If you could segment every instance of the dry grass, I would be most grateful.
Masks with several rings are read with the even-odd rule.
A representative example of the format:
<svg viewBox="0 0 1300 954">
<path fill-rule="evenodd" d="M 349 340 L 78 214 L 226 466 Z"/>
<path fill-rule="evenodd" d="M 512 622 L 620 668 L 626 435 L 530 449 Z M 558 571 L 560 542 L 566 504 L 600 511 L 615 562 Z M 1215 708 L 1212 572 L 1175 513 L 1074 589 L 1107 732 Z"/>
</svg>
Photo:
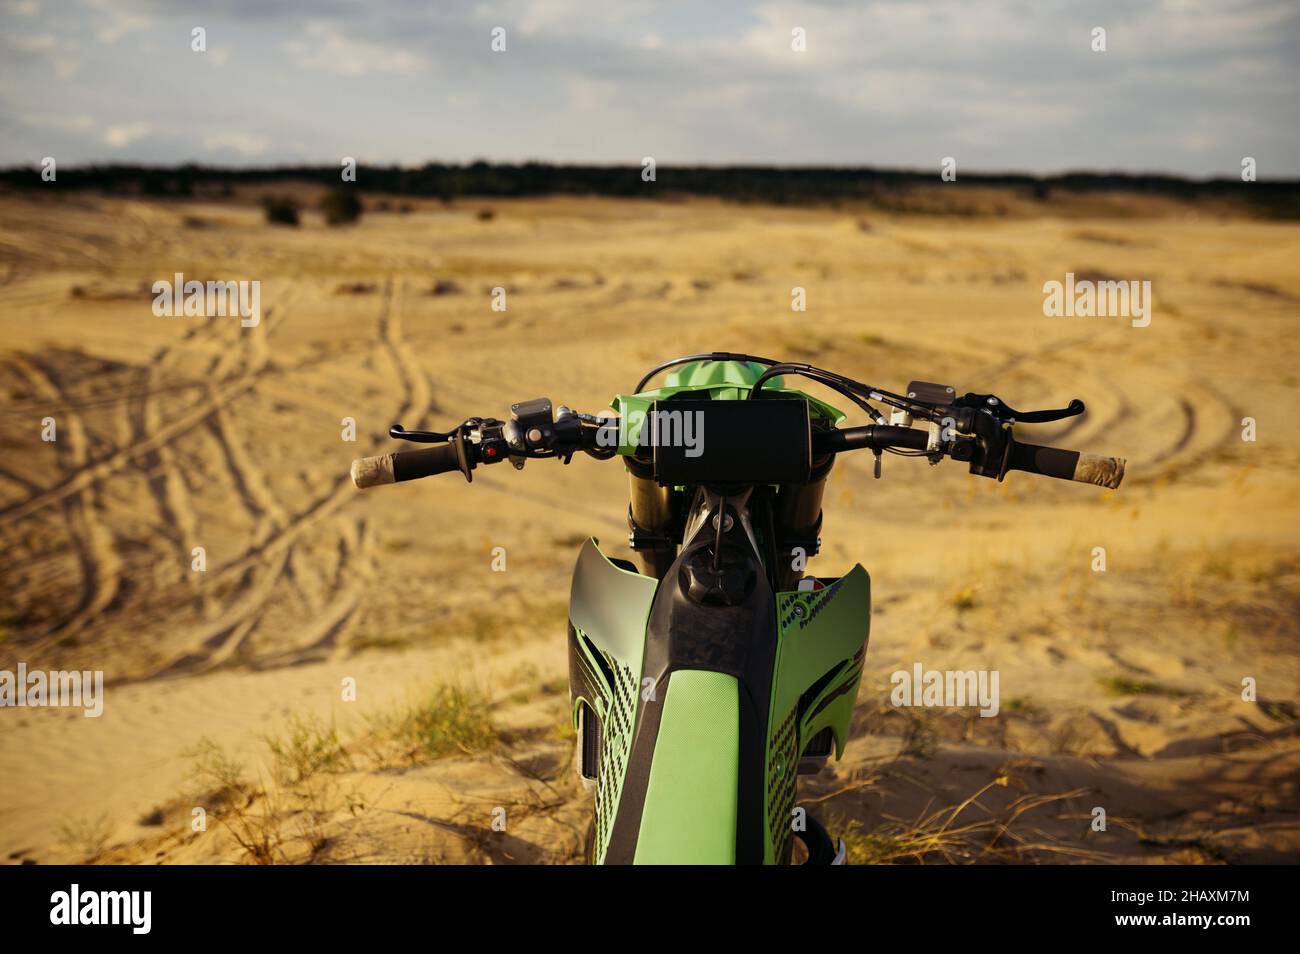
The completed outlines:
<svg viewBox="0 0 1300 954">
<path fill-rule="evenodd" d="M 564 758 L 559 778 L 552 778 L 554 762 L 538 758 L 532 748 L 518 759 L 492 717 L 490 701 L 481 690 L 443 683 L 418 700 L 368 720 L 363 730 L 347 740 L 331 725 L 306 717 L 292 717 L 283 733 L 263 736 L 261 754 L 253 770 L 206 738 L 191 750 L 190 799 L 208 807 L 208 817 L 227 834 L 243 861 L 254 864 L 307 863 L 355 859 L 361 839 L 349 836 L 350 822 L 374 818 L 384 796 L 371 785 L 378 772 L 399 780 L 405 772 L 456 758 L 490 758 L 524 783 L 514 785 L 513 794 L 451 797 L 451 802 L 431 816 L 419 816 L 461 848 L 430 848 L 422 861 L 513 863 L 569 863 L 581 859 L 586 802 Z M 541 841 L 519 839 L 519 830 L 549 832 Z M 535 672 L 532 666 L 515 673 Z"/>
<path fill-rule="evenodd" d="M 107 813 L 102 813 L 96 817 L 82 816 L 64 820 L 58 825 L 59 842 L 73 857 L 85 862 L 93 862 L 101 856 L 107 847 L 112 836 L 114 828 Z"/>
<path fill-rule="evenodd" d="M 275 779 L 282 785 L 295 785 L 321 772 L 341 772 L 351 767 L 351 759 L 341 743 L 336 728 L 316 718 L 296 715 L 290 718 L 287 730 L 283 734 L 264 737 Z"/>
<path fill-rule="evenodd" d="M 384 765 L 413 764 L 458 753 L 468 755 L 490 750 L 500 739 L 492 719 L 490 702 L 483 690 L 457 685 L 439 685 L 423 700 L 396 708 L 370 719 L 367 743 L 377 762 Z"/>
<path fill-rule="evenodd" d="M 1098 684 L 1109 694 L 1115 696 L 1159 696 L 1169 698 L 1180 698 L 1188 694 L 1185 691 L 1149 680 L 1139 679 L 1121 675 L 1098 676 Z"/>
<path fill-rule="evenodd" d="M 860 820 L 842 815 L 831 815 L 827 829 L 846 843 L 848 864 L 893 864 L 1025 862 L 1046 854 L 1066 856 L 1079 860 L 1100 860 L 1098 853 L 1020 833 L 1015 828 L 1027 814 L 1086 793 L 1084 789 L 1049 795 L 1037 794 L 1021 796 L 997 813 L 981 805 L 980 798 L 995 787 L 1012 784 L 1008 777 L 999 777 L 956 805 L 924 813 L 913 820 L 891 819 L 873 830 L 867 830 Z"/>
<path fill-rule="evenodd" d="M 249 780 L 247 767 L 210 738 L 204 737 L 196 746 L 184 753 L 192 760 L 188 776 L 190 789 L 182 798 L 203 809 L 208 820 L 215 820 L 240 847 L 248 860 L 257 864 L 270 864 L 280 859 L 283 840 L 276 794 L 258 781 Z"/>
</svg>

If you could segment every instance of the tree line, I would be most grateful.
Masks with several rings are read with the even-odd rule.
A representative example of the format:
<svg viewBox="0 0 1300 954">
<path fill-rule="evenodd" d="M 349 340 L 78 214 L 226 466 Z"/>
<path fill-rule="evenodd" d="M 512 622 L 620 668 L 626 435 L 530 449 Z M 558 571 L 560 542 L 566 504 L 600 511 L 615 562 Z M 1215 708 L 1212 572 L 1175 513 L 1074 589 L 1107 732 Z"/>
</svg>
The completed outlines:
<svg viewBox="0 0 1300 954">
<path fill-rule="evenodd" d="M 732 201 L 786 204 L 819 204 L 860 200 L 879 205 L 901 189 L 940 183 L 937 172 L 860 167 L 698 166 L 659 166 L 649 182 L 640 165 L 587 165 L 534 162 L 498 163 L 478 161 L 464 164 L 430 163 L 415 167 L 373 165 L 356 167 L 356 188 L 368 192 L 452 200 L 462 197 L 534 197 L 559 194 L 627 197 L 708 196 Z M 1250 183 L 1231 178 L 1195 180 L 1172 175 L 1077 172 L 1048 176 L 1008 173 L 962 173 L 957 181 L 965 186 L 1010 188 L 1039 201 L 1063 194 L 1127 192 L 1192 201 L 1209 198 L 1237 201 L 1271 217 L 1300 218 L 1300 180 L 1264 180 Z M 185 197 L 201 193 L 232 194 L 237 186 L 300 182 L 339 187 L 340 166 L 305 165 L 234 169 L 194 164 L 160 166 L 113 163 L 58 169 L 56 182 L 65 188 L 160 197 Z M 47 186 L 38 167 L 0 169 L 0 183 L 17 188 Z"/>
</svg>

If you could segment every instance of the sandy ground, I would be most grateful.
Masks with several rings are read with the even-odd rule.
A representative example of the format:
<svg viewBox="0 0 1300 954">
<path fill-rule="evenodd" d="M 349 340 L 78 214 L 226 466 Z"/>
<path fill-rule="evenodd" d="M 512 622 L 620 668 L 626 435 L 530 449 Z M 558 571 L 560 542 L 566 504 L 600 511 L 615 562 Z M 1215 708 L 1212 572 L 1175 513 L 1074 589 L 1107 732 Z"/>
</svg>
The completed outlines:
<svg viewBox="0 0 1300 954">
<path fill-rule="evenodd" d="M 588 814 L 563 726 L 566 576 L 587 533 L 625 556 L 625 479 L 618 467 L 591 461 L 488 470 L 358 494 L 346 479 L 351 458 L 389 448 L 387 425 L 443 427 L 538 395 L 594 412 L 656 362 L 689 351 L 742 350 L 816 363 L 895 390 L 915 378 L 1000 394 L 1020 408 L 1088 401 L 1083 419 L 1025 430 L 1026 439 L 1129 458 L 1120 493 L 1014 474 L 1003 484 L 892 457 L 874 482 L 869 459 L 843 461 L 831 479 L 818 573 L 837 575 L 860 560 L 872 574 L 876 611 L 853 740 L 843 761 L 801 782 L 801 801 L 847 837 L 855 860 L 1272 862 L 1300 860 L 1300 653 L 1295 616 L 1300 595 L 1296 322 L 1300 295 L 1300 226 L 1214 218 L 1185 207 L 1150 216 L 914 217 L 869 212 L 572 199 L 420 205 L 409 214 L 371 212 L 354 228 L 270 228 L 256 208 L 240 204 L 0 195 L 0 668 L 103 669 L 108 685 L 101 719 L 62 709 L 0 709 L 0 859 L 249 862 L 250 817 L 273 846 L 262 860 L 560 862 L 580 859 Z M 485 749 L 395 763 L 365 755 L 374 720 L 446 684 L 478 686 L 498 741 Z M 953 710 L 896 710 L 889 703 L 889 674 L 919 662 L 929 669 L 998 669 L 1003 711 L 992 720 Z M 1066 274 L 1152 281 L 1154 320 L 1141 330 L 1118 318 L 1044 318 L 1041 285 Z M 180 271 L 188 278 L 262 281 L 262 324 L 246 330 L 234 318 L 154 317 L 149 286 Z M 264 740 L 307 718 L 336 728 L 344 757 L 281 784 Z M 236 792 L 190 791 L 205 738 L 245 765 L 250 781 Z M 205 804 L 220 823 L 192 832 L 193 806 Z M 808 312 L 791 312 L 791 287 L 807 289 Z M 40 441 L 44 417 L 56 418 L 58 441 Z M 490 309 L 495 286 L 507 289 L 507 311 Z M 1258 440 L 1242 441 L 1242 418 L 1256 419 Z M 1257 680 L 1258 700 L 1242 700 L 1242 679 Z M 191 570 L 193 547 L 206 549 L 206 571 Z M 492 570 L 493 548 L 506 548 L 507 571 Z M 1106 809 L 1107 831 L 1091 830 L 1094 808 Z M 356 420 L 356 442 L 341 439 L 343 418 Z"/>
</svg>

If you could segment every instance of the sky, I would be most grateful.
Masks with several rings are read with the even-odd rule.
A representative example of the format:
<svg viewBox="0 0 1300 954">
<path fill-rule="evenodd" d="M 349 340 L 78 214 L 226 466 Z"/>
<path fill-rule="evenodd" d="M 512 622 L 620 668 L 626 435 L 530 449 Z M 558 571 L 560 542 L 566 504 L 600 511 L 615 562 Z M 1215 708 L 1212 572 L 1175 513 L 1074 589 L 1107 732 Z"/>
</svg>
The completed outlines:
<svg viewBox="0 0 1300 954">
<path fill-rule="evenodd" d="M 251 166 L 338 163 L 343 156 L 378 164 L 476 160 L 610 163 L 832 165 L 936 169 L 951 156 L 961 171 L 1050 173 L 1078 170 L 1238 176 L 1243 156 L 1255 158 L 1260 179 L 1300 176 L 1300 8 L 1298 0 L 854 0 L 811 2 L 643 2 L 639 0 L 423 0 L 224 0 L 0 0 L 0 166 L 107 161 Z M 191 49 L 194 28 L 206 30 L 206 51 Z M 1105 52 L 1092 50 L 1096 27 L 1105 29 Z M 505 51 L 492 50 L 494 28 L 504 29 Z M 793 50 L 794 30 L 803 30 L 805 50 Z"/>
</svg>

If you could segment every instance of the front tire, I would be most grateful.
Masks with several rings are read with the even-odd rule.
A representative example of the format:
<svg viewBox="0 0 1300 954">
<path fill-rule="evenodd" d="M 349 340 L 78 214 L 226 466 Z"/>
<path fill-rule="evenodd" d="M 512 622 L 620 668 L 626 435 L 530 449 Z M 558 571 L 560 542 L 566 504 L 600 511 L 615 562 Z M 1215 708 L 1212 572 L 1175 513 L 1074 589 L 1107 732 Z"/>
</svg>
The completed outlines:
<svg viewBox="0 0 1300 954">
<path fill-rule="evenodd" d="M 803 844 L 808 858 L 802 863 L 808 865 L 833 865 L 837 859 L 837 853 L 834 842 L 825 828 L 815 817 L 808 815 L 806 819 L 806 830 L 795 833 Z"/>
<path fill-rule="evenodd" d="M 593 813 L 587 829 L 586 835 L 583 841 L 583 856 L 585 864 L 592 866 L 596 864 L 595 856 L 596 848 L 596 822 L 594 812 Z"/>
</svg>

